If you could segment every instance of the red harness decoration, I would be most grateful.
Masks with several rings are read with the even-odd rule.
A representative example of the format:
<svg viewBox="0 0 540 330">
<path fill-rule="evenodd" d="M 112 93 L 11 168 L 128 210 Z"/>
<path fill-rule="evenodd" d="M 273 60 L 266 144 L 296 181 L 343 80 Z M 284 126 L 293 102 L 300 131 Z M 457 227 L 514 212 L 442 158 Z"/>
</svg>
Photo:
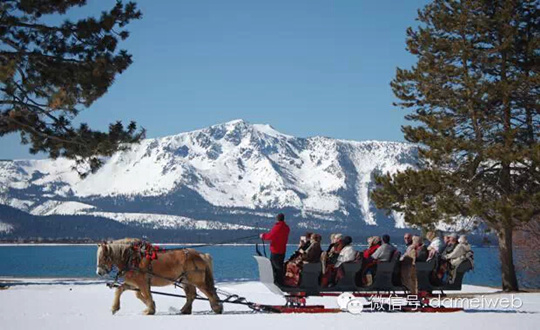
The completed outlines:
<svg viewBox="0 0 540 330">
<path fill-rule="evenodd" d="M 133 251 L 134 249 L 135 255 L 139 255 L 141 259 L 144 258 L 151 261 L 154 260 L 158 259 L 158 253 L 161 252 L 165 252 L 165 249 L 155 245 L 150 244 L 152 243 L 141 241 L 143 242 L 139 242 L 132 245 L 132 247 Z M 139 260 L 135 260 L 139 258 L 135 258 L 133 261 L 134 264 L 138 264 Z"/>
</svg>

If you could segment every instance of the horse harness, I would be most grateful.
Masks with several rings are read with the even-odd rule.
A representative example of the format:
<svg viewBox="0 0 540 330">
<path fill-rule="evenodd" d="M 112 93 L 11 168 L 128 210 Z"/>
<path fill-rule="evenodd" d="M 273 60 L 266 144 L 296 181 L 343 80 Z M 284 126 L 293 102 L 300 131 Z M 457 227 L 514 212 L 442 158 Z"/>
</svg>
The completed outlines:
<svg viewBox="0 0 540 330">
<path fill-rule="evenodd" d="M 148 284 L 150 287 L 152 277 L 155 277 L 172 282 L 174 286 L 183 288 L 183 286 L 187 273 L 205 271 L 198 267 L 194 259 L 191 260 L 195 269 L 193 270 L 185 270 L 175 279 L 168 278 L 155 274 L 152 270 L 152 262 L 158 259 L 158 253 L 163 252 L 171 251 L 176 249 L 167 250 L 151 244 L 151 243 L 144 241 L 132 243 L 123 269 L 118 271 L 115 277 L 113 284 L 118 283 L 119 278 L 123 277 L 130 271 L 138 271 L 146 275 Z M 186 247 L 181 249 L 184 252 L 187 264 L 190 253 Z M 140 264 L 144 259 L 148 260 L 147 269 L 140 268 Z"/>
</svg>

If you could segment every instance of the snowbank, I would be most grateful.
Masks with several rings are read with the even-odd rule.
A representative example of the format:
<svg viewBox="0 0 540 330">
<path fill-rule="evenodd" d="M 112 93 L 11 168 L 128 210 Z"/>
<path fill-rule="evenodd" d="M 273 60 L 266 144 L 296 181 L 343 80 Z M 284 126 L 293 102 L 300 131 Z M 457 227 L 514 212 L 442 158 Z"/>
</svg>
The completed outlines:
<svg viewBox="0 0 540 330">
<path fill-rule="evenodd" d="M 515 295 L 523 301 L 523 306 L 518 310 L 506 310 L 502 308 L 472 309 L 455 313 L 365 313 L 357 315 L 347 313 L 333 314 L 266 314 L 254 313 L 244 306 L 226 305 L 224 315 L 215 315 L 211 313 L 208 303 L 204 301 L 195 301 L 193 315 L 178 315 L 184 299 L 155 296 L 157 311 L 155 316 L 142 316 L 143 304 L 129 291 L 122 296 L 121 310 L 114 316 L 109 312 L 114 292 L 101 283 L 92 281 L 57 279 L 58 280 L 43 279 L 33 280 L 27 279 L 11 282 L 16 284 L 5 290 L 0 290 L 0 324 L 2 329 L 184 329 L 270 329 L 274 330 L 295 329 L 356 329 L 360 328 L 385 329 L 426 329 L 430 328 L 443 329 L 534 329 L 540 321 L 540 293 L 529 293 Z M 223 290 L 245 296 L 251 301 L 268 304 L 283 304 L 283 299 L 269 292 L 264 286 L 257 282 L 221 283 L 217 286 Z M 489 294 L 489 297 L 508 296 L 494 293 L 495 289 L 471 286 L 465 286 L 463 293 Z M 337 307 L 336 299 L 332 297 L 308 299 L 309 304 L 323 303 L 328 307 Z M 174 292 L 174 288 L 156 288 L 157 291 Z"/>
</svg>

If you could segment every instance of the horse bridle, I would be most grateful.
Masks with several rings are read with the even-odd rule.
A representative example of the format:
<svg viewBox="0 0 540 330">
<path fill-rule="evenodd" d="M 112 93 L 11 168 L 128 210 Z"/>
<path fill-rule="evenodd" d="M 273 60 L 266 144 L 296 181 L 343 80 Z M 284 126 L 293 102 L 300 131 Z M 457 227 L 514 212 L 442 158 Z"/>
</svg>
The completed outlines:
<svg viewBox="0 0 540 330">
<path fill-rule="evenodd" d="M 97 268 L 102 270 L 105 271 L 106 274 L 109 274 L 112 270 L 112 256 L 104 250 L 104 247 L 106 247 L 106 245 L 104 242 L 101 246 L 103 255 L 102 256 L 105 260 L 105 265 L 102 264 L 100 259 L 98 262 Z M 107 265 L 110 264 L 110 266 Z"/>
</svg>

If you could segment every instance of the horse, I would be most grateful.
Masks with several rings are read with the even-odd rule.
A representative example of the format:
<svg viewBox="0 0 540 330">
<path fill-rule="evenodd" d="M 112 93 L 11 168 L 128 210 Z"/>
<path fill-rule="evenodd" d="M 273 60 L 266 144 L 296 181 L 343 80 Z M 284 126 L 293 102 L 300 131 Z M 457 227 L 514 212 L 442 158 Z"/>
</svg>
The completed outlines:
<svg viewBox="0 0 540 330">
<path fill-rule="evenodd" d="M 212 268 L 212 260 L 210 254 L 204 254 L 192 249 L 165 250 L 157 253 L 157 257 L 153 260 L 141 257 L 140 252 L 133 249 L 134 244 L 140 244 L 142 240 L 134 239 L 123 239 L 105 243 L 98 244 L 96 275 L 103 276 L 110 273 L 115 265 L 118 270 L 118 274 L 124 278 L 124 283 L 116 288 L 115 294 L 111 311 L 114 315 L 120 308 L 120 297 L 125 290 L 135 290 L 136 297 L 142 301 L 147 307 L 143 313 L 147 315 L 155 315 L 155 303 L 152 298 L 151 286 L 165 286 L 180 282 L 186 294 L 186 302 L 181 310 L 181 314 L 191 314 L 193 302 L 196 298 L 197 288 L 208 297 L 212 310 L 217 314 L 221 314 L 223 309 L 216 292 Z"/>
</svg>

